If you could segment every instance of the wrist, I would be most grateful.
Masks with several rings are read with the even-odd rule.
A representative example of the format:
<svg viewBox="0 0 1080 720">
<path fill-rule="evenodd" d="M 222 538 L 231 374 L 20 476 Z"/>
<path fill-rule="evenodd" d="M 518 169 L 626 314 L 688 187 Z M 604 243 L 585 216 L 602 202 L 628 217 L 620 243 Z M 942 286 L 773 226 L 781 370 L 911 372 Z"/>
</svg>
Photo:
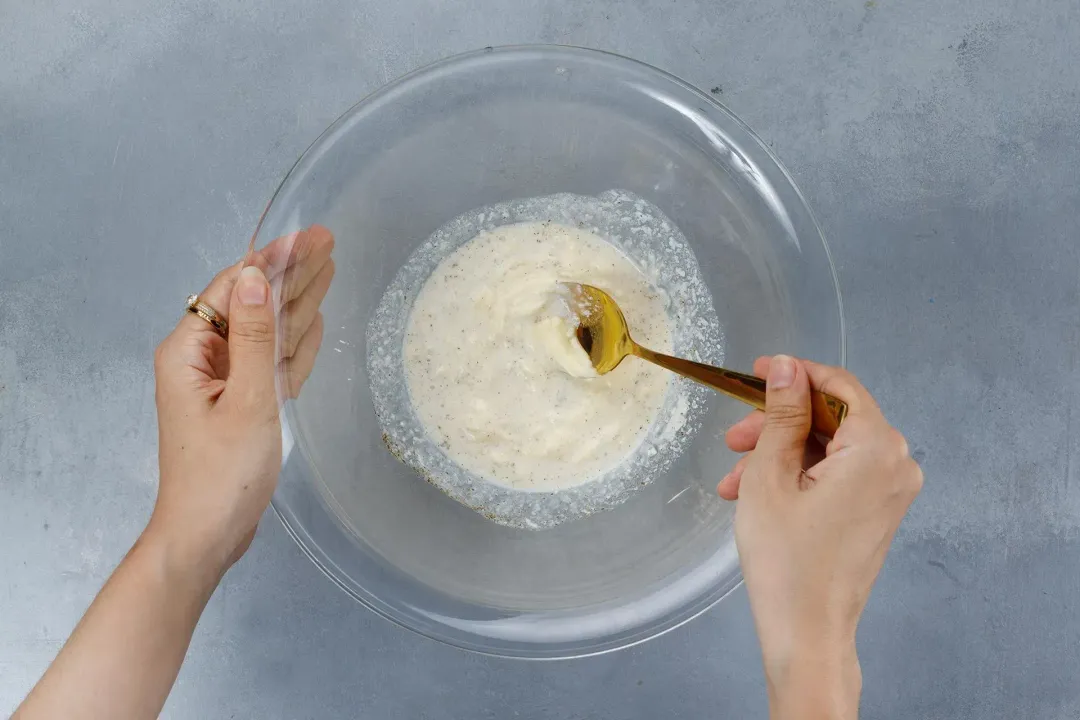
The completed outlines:
<svg viewBox="0 0 1080 720">
<path fill-rule="evenodd" d="M 838 720 L 857 717 L 862 681 L 861 672 L 853 638 L 845 641 L 829 642 L 820 640 L 795 642 L 784 654 L 764 655 L 771 717 L 775 720 Z"/>
<path fill-rule="evenodd" d="M 228 558 L 211 544 L 203 544 L 192 539 L 190 535 L 173 532 L 163 524 L 152 519 L 136 542 L 132 552 L 148 562 L 171 589 L 195 597 L 202 597 L 205 603 L 229 567 Z"/>
</svg>

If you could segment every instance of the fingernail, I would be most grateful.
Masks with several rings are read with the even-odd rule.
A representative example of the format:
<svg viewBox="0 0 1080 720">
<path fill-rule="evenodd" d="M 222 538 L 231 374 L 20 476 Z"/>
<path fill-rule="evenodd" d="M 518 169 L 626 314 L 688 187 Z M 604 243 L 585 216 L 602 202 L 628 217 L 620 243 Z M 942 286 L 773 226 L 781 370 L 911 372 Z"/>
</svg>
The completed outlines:
<svg viewBox="0 0 1080 720">
<path fill-rule="evenodd" d="M 790 356 L 782 355 L 777 355 L 771 360 L 767 381 L 767 387 L 774 389 L 783 389 L 791 386 L 794 381 L 796 373 L 796 368 L 794 360 Z"/>
<path fill-rule="evenodd" d="M 237 295 L 242 304 L 248 306 L 260 306 L 267 303 L 269 287 L 265 277 L 259 268 L 249 265 L 242 270 L 238 283 Z"/>
</svg>

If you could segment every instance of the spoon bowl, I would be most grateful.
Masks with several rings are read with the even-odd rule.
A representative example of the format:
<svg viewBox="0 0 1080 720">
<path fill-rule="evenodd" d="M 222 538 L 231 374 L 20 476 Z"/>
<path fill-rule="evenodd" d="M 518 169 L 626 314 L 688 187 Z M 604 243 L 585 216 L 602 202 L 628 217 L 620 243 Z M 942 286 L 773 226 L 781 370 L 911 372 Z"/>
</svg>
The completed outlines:
<svg viewBox="0 0 1080 720">
<path fill-rule="evenodd" d="M 701 383 L 763 411 L 765 405 L 765 381 L 755 376 L 658 353 L 640 345 L 632 339 L 624 315 L 615 300 L 605 291 L 594 286 L 580 283 L 562 283 L 563 295 L 576 326 L 575 335 L 599 376 L 611 372 L 629 355 L 633 355 Z M 848 408 L 842 399 L 811 389 L 812 430 L 831 439 L 846 416 Z"/>
</svg>

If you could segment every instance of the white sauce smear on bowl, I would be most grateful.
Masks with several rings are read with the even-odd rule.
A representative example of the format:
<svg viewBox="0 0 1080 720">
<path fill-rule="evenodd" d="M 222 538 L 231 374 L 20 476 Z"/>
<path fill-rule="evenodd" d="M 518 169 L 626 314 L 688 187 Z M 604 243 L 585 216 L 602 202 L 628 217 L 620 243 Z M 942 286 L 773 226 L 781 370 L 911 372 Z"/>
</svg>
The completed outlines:
<svg viewBox="0 0 1080 720">
<path fill-rule="evenodd" d="M 640 443 L 662 409 L 671 374 L 639 359 L 628 358 L 609 374 L 597 376 L 559 304 L 559 282 L 586 282 L 606 290 L 620 305 L 637 341 L 661 352 L 671 352 L 671 333 L 665 298 L 618 248 L 585 230 L 546 221 L 505 225 L 479 234 L 440 262 L 416 298 L 405 335 L 404 358 L 409 393 L 417 415 L 436 443 L 464 468 L 488 480 L 524 490 L 558 491 L 590 481 L 623 462 Z"/>
<path fill-rule="evenodd" d="M 558 280 L 592 283 L 611 292 L 623 310 L 636 340 L 657 350 L 716 365 L 723 362 L 723 339 L 710 294 L 687 240 L 657 207 L 626 191 L 610 191 L 595 197 L 565 194 L 501 203 L 469 212 L 444 225 L 414 251 L 388 287 L 366 330 L 367 368 L 374 406 L 389 450 L 449 496 L 502 525 L 533 529 L 546 528 L 616 506 L 668 470 L 690 443 L 713 395 L 708 389 L 631 357 L 604 377 L 592 377 L 587 357 L 573 339 L 570 326 L 545 307 Z"/>
</svg>

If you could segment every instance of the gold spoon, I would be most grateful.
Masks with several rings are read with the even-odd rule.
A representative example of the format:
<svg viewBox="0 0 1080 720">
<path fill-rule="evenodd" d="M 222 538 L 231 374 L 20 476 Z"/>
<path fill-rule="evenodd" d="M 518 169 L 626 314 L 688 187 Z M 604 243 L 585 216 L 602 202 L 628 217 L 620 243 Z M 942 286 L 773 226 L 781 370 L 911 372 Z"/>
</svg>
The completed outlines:
<svg viewBox="0 0 1080 720">
<path fill-rule="evenodd" d="M 631 337 L 623 313 L 613 298 L 603 290 L 590 285 L 575 283 L 561 283 L 567 290 L 565 299 L 577 321 L 576 336 L 598 374 L 603 375 L 617 367 L 626 356 L 631 354 L 701 383 L 759 409 L 764 409 L 766 384 L 764 380 L 755 376 L 657 353 L 636 343 Z M 812 427 L 815 432 L 831 438 L 847 414 L 847 404 L 836 397 L 811 389 Z"/>
</svg>

